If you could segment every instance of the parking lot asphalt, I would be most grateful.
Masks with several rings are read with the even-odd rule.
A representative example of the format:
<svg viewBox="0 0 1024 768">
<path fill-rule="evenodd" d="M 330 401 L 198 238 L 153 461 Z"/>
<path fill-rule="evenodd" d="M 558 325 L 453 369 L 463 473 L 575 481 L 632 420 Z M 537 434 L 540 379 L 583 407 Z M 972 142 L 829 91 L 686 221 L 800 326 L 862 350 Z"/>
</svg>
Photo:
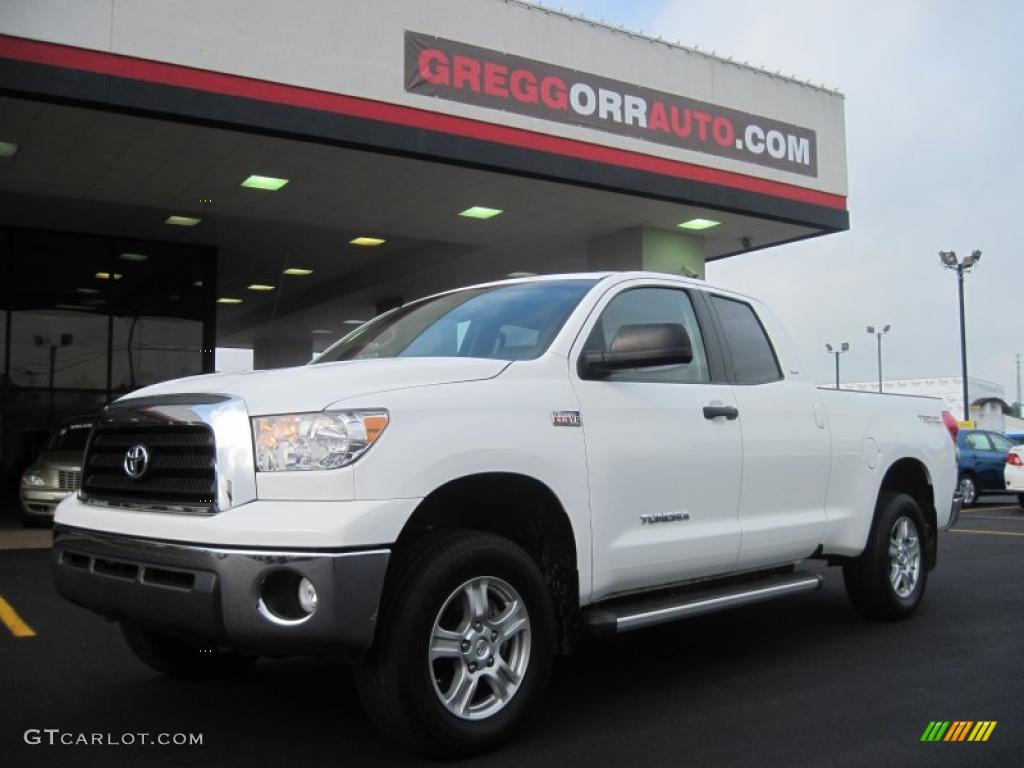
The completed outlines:
<svg viewBox="0 0 1024 768">
<path fill-rule="evenodd" d="M 846 602 L 839 570 L 822 568 L 827 581 L 819 592 L 584 644 L 574 656 L 559 660 L 544 706 L 509 746 L 469 762 L 474 766 L 891 766 L 1019 766 L 1024 734 L 1024 511 L 1007 501 L 966 510 L 957 528 L 941 537 L 938 569 L 930 574 L 926 599 L 913 620 L 890 624 L 863 621 Z M 0 623 L 0 765 L 17 766 L 132 764 L 142 766 L 414 765 L 430 763 L 379 737 L 361 711 L 348 669 L 316 660 L 263 660 L 242 677 L 206 683 L 183 683 L 162 678 L 137 661 L 126 648 L 116 626 L 62 601 L 51 587 L 46 549 L 0 551 L 0 593 L 10 610 Z M 25 744 L 25 730 L 50 728 L 75 735 L 101 733 L 118 742 L 129 733 L 202 733 L 202 746 Z M 987 743 L 920 742 L 927 725 L 934 720 L 998 721 Z M 33 633 L 17 638 L 11 628 L 11 613 Z"/>
</svg>

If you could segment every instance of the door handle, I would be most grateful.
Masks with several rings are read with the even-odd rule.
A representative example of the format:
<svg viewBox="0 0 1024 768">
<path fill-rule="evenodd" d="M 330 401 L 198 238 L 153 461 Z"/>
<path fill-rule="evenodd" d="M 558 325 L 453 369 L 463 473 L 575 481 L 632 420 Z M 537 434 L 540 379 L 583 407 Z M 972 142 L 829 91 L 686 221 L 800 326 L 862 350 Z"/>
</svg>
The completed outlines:
<svg viewBox="0 0 1024 768">
<path fill-rule="evenodd" d="M 710 420 L 719 417 L 724 417 L 730 421 L 736 419 L 740 413 L 736 407 L 730 406 L 709 405 L 703 407 L 703 413 L 705 418 Z"/>
</svg>

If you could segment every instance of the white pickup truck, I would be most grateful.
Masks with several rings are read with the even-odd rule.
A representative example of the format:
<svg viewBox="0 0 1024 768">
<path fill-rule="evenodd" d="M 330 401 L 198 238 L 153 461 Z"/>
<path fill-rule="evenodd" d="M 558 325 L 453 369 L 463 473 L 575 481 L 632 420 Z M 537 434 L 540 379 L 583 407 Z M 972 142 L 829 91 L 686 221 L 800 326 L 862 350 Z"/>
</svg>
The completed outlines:
<svg viewBox="0 0 1024 768">
<path fill-rule="evenodd" d="M 958 518 L 955 451 L 937 399 L 821 390 L 801 377 L 787 337 L 760 302 L 695 281 L 644 272 L 536 277 L 455 290 L 408 304 L 358 327 L 305 368 L 191 377 L 142 389 L 108 406 L 90 436 L 80 490 L 57 509 L 53 567 L 58 590 L 69 600 L 121 623 L 129 646 L 144 662 L 169 675 L 195 677 L 240 671 L 259 655 L 321 654 L 355 661 L 360 695 L 379 728 L 430 754 L 466 755 L 494 746 L 539 704 L 556 654 L 570 651 L 578 635 L 620 632 L 819 588 L 821 576 L 794 566 L 810 558 L 840 566 L 852 605 L 870 619 L 902 619 L 915 612 L 936 559 L 937 536 Z"/>
</svg>

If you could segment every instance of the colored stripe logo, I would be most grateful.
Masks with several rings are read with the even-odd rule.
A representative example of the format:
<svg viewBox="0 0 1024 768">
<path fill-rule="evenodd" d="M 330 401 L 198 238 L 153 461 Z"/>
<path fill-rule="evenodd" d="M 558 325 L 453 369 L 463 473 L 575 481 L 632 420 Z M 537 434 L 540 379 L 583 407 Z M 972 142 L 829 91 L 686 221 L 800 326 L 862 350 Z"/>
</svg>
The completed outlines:
<svg viewBox="0 0 1024 768">
<path fill-rule="evenodd" d="M 930 721 L 920 739 L 923 742 L 933 742 L 942 741 L 953 742 L 974 741 L 979 742 L 988 740 L 998 721 Z"/>
</svg>

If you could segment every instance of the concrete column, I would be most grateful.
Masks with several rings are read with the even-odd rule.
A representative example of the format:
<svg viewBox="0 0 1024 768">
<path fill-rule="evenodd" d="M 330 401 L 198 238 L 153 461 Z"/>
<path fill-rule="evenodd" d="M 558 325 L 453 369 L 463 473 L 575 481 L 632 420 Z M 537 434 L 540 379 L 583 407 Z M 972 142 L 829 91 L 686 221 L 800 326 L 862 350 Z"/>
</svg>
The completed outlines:
<svg viewBox="0 0 1024 768">
<path fill-rule="evenodd" d="M 313 351 L 313 343 L 310 337 L 298 338 L 265 338 L 255 340 L 253 351 L 253 369 L 260 370 L 304 365 L 311 361 Z"/>
<path fill-rule="evenodd" d="M 635 270 L 655 271 L 704 279 L 705 275 L 704 250 L 701 238 L 683 233 L 640 227 L 618 231 L 588 242 L 588 260 L 590 269 L 595 271 L 608 270 L 622 271 Z"/>
</svg>

